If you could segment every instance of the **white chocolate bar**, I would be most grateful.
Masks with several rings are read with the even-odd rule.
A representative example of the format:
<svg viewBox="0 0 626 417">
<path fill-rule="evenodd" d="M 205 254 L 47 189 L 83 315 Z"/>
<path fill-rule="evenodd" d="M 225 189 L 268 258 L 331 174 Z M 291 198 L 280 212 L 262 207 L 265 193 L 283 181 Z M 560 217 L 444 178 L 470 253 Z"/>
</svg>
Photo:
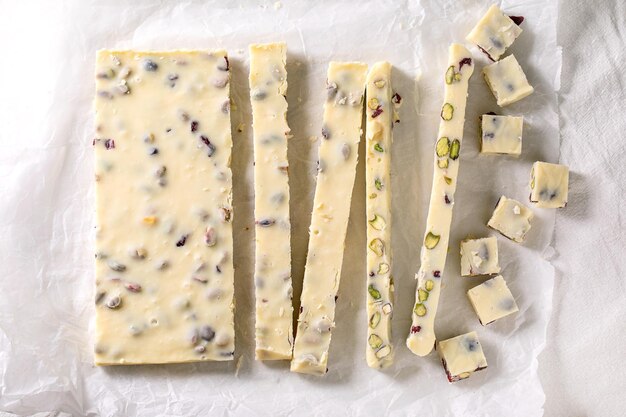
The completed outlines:
<svg viewBox="0 0 626 417">
<path fill-rule="evenodd" d="M 290 130 L 286 120 L 287 107 L 286 47 L 284 43 L 250 45 L 250 75 L 249 80 L 253 122 L 254 146 L 255 210 L 255 274 L 256 320 L 255 327 L 257 360 L 270 360 L 291 359 L 293 342 L 293 315 L 291 273 L 291 259 L 287 146 Z"/>
<path fill-rule="evenodd" d="M 461 261 L 461 276 L 473 276 L 490 274 L 494 274 L 500 272 L 500 267 L 498 263 L 498 250 L 496 237 L 490 237 L 479 239 L 466 239 L 461 242 L 460 247 Z"/>
<path fill-rule="evenodd" d="M 386 368 L 393 363 L 393 347 L 391 339 L 391 321 L 393 310 L 393 292 L 391 240 L 391 180 L 390 176 L 393 115 L 395 108 L 393 96 L 396 102 L 400 100 L 398 95 L 392 95 L 391 80 L 391 64 L 387 62 L 379 62 L 372 67 L 367 77 L 366 98 L 367 102 L 366 115 L 366 186 L 367 243 L 367 309 L 368 325 L 366 355 L 368 365 L 373 368 Z"/>
<path fill-rule="evenodd" d="M 518 307 L 513 296 L 508 288 L 504 279 L 501 275 L 499 275 L 467 291 L 468 298 L 478 317 L 481 324 L 486 325 L 496 320 L 514 313 L 518 311 Z"/>
<path fill-rule="evenodd" d="M 533 93 L 534 89 L 528 82 L 526 77 L 521 67 L 513 55 L 510 55 L 505 58 L 483 68 L 484 79 L 491 90 L 499 106 L 503 107 L 516 102 L 528 96 Z"/>
<path fill-rule="evenodd" d="M 521 155 L 522 143 L 523 117 L 491 115 L 486 114 L 481 116 L 481 153 L 488 154 L 508 154 L 517 156 Z"/>
<path fill-rule="evenodd" d="M 533 165 L 531 172 L 530 189 L 531 187 L 530 201 L 534 203 L 537 207 L 546 208 L 561 208 L 567 206 L 568 194 L 569 169 L 567 166 L 537 161 Z"/>
<path fill-rule="evenodd" d="M 474 71 L 474 67 L 470 52 L 460 44 L 452 44 L 449 49 L 448 68 L 445 75 L 445 97 L 441 112 L 441 119 L 435 148 L 433 182 L 424 240 L 421 252 L 421 265 L 416 277 L 418 282 L 410 332 L 406 344 L 412 352 L 420 356 L 425 356 L 431 351 L 435 343 L 434 325 L 447 253 L 453 206 L 459 167 L 459 155 L 463 132 L 469 80 Z"/>
<path fill-rule="evenodd" d="M 499 200 L 490 220 L 488 222 L 488 226 L 498 231 L 506 237 L 516 242 L 520 243 L 524 241 L 527 234 L 531 227 L 531 222 L 533 215 L 531 210 L 517 201 L 502 196 Z"/>
<path fill-rule="evenodd" d="M 229 64 L 225 51 L 208 52 L 197 51 L 145 52 L 101 50 L 97 53 L 95 164 L 96 186 L 96 334 L 95 361 L 98 365 L 184 362 L 233 359 L 234 350 L 233 293 L 231 176 L 230 163 L 232 142 L 230 125 Z"/>
<path fill-rule="evenodd" d="M 362 133 L 363 99 L 367 68 L 366 64 L 331 62 L 327 73 L 327 100 L 324 106 L 324 119 L 319 155 L 317 183 L 313 206 L 307 259 L 306 263 L 298 324 L 290 371 L 319 375 L 325 374 L 327 370 L 328 353 L 334 321 L 336 297 L 340 279 L 352 191 L 354 184 L 358 154 L 358 146 Z"/>
<path fill-rule="evenodd" d="M 499 60 L 500 56 L 504 54 L 507 48 L 511 46 L 515 39 L 522 33 L 522 29 L 508 16 L 502 12 L 498 6 L 494 4 L 490 7 L 486 13 L 467 36 L 466 40 L 475 44 L 491 59 L 495 61 Z"/>
<path fill-rule="evenodd" d="M 450 383 L 469 378 L 472 373 L 487 368 L 487 362 L 476 332 L 472 332 L 442 341 L 437 343 L 437 351 L 440 357 L 448 379 Z"/>
</svg>

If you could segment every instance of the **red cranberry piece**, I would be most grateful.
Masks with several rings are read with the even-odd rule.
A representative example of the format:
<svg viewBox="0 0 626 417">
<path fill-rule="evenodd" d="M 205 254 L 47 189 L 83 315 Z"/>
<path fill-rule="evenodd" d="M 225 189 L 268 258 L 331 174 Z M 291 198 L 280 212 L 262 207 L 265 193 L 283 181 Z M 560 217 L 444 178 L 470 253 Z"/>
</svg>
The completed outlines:
<svg viewBox="0 0 626 417">
<path fill-rule="evenodd" d="M 433 276 L 437 278 L 440 278 L 440 272 L 439 270 L 435 270 L 434 272 L 433 270 Z"/>
<path fill-rule="evenodd" d="M 468 57 L 465 58 L 463 58 L 459 63 L 459 71 L 461 70 L 464 65 L 472 66 L 472 59 Z"/>
<path fill-rule="evenodd" d="M 402 98 L 398 93 L 394 93 L 394 95 L 392 97 L 392 101 L 397 104 L 400 104 L 402 100 Z"/>
<path fill-rule="evenodd" d="M 198 128 L 199 123 L 195 120 L 191 122 L 191 132 L 196 132 Z"/>
<path fill-rule="evenodd" d="M 381 104 L 372 112 L 372 118 L 376 118 L 377 117 L 384 112 L 383 111 Z"/>
<path fill-rule="evenodd" d="M 412 333 L 410 334 L 415 334 L 421 331 L 421 326 L 417 325 L 418 326 L 412 326 L 410 332 Z"/>
<path fill-rule="evenodd" d="M 512 21 L 513 19 L 513 21 L 516 25 L 520 26 L 524 20 L 524 17 L 522 16 L 509 16 Z"/>
</svg>

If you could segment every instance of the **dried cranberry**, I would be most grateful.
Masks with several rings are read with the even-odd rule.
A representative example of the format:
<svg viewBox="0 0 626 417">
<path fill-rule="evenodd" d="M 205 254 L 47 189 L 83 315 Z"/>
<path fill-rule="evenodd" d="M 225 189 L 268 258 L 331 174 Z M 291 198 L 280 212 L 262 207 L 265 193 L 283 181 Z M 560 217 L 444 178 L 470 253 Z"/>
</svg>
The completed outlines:
<svg viewBox="0 0 626 417">
<path fill-rule="evenodd" d="M 402 98 L 398 93 L 395 93 L 392 97 L 393 102 L 400 105 Z"/>
<path fill-rule="evenodd" d="M 200 138 L 201 141 L 209 148 L 208 155 L 210 157 L 214 154 L 216 149 L 215 145 L 213 145 L 207 137 L 203 135 L 201 135 Z"/>
<path fill-rule="evenodd" d="M 374 118 L 378 117 L 379 115 L 383 113 L 383 110 L 381 105 L 378 105 L 378 106 L 372 113 L 371 117 Z"/>
<path fill-rule="evenodd" d="M 450 204 L 450 201 L 447 194 L 444 196 L 444 199 L 446 204 Z"/>
<path fill-rule="evenodd" d="M 410 334 L 415 334 L 421 331 L 421 326 L 417 325 L 418 326 L 412 326 L 410 332 L 412 333 Z"/>
<path fill-rule="evenodd" d="M 104 143 L 105 147 L 107 150 L 114 149 L 115 147 L 115 141 L 112 139 L 106 139 Z"/>
<path fill-rule="evenodd" d="M 465 58 L 463 58 L 459 63 L 459 70 L 460 72 L 464 64 L 465 65 L 471 66 L 472 64 L 472 59 L 468 57 Z"/>
<path fill-rule="evenodd" d="M 198 128 L 199 123 L 195 120 L 191 122 L 191 132 L 196 132 Z"/>
<path fill-rule="evenodd" d="M 480 50 L 485 54 L 486 54 L 489 59 L 493 62 L 495 62 L 495 61 L 487 51 L 480 46 L 477 45 Z"/>
<path fill-rule="evenodd" d="M 437 278 L 440 278 L 440 272 L 439 270 L 435 270 L 434 272 L 433 270 L 433 276 Z"/>
<path fill-rule="evenodd" d="M 178 247 L 181 247 L 185 245 L 187 237 L 188 237 L 187 235 L 183 235 L 176 243 L 177 248 Z"/>
<path fill-rule="evenodd" d="M 524 20 L 524 17 L 522 16 L 509 16 L 509 17 L 516 25 L 520 26 Z"/>
</svg>

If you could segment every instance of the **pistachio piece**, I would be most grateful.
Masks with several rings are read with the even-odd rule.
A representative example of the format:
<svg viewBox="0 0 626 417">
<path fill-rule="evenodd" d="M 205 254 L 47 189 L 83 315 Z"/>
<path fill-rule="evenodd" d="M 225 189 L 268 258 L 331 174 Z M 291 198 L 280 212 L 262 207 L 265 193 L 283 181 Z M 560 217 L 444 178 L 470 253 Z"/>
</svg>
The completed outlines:
<svg viewBox="0 0 626 417">
<path fill-rule="evenodd" d="M 445 103 L 442 108 L 441 113 L 441 118 L 444 120 L 448 121 L 452 119 L 453 118 L 454 108 L 451 104 L 447 103 Z"/>
<path fill-rule="evenodd" d="M 437 161 L 437 164 L 439 168 L 444 169 L 448 168 L 449 162 L 447 158 L 443 159 L 441 159 Z"/>
<path fill-rule="evenodd" d="M 384 152 L 384 150 L 382 146 L 378 143 L 377 142 L 374 146 L 374 149 L 379 152 Z"/>
<path fill-rule="evenodd" d="M 423 304 L 419 303 L 417 303 L 414 308 L 414 312 L 417 316 L 421 317 L 426 315 L 427 310 L 425 306 Z"/>
<path fill-rule="evenodd" d="M 380 191 L 382 191 L 383 187 L 382 181 L 378 178 L 376 178 L 374 182 L 375 188 Z"/>
<path fill-rule="evenodd" d="M 391 349 L 389 345 L 385 345 L 387 346 L 384 346 L 377 351 L 376 350 L 375 356 L 379 359 L 381 359 L 387 356 L 391 353 Z"/>
<path fill-rule="evenodd" d="M 375 110 L 378 108 L 379 104 L 379 103 L 378 99 L 374 98 L 371 98 L 368 102 L 368 107 L 373 110 Z"/>
<path fill-rule="evenodd" d="M 386 223 L 383 217 L 378 215 L 374 215 L 373 219 L 368 220 L 368 223 L 376 230 L 380 231 L 384 229 L 386 225 Z"/>
<path fill-rule="evenodd" d="M 449 66 L 449 67 L 446 72 L 445 77 L 446 84 L 452 84 L 455 80 L 455 76 L 456 74 L 454 66 Z"/>
<path fill-rule="evenodd" d="M 455 160 L 459 157 L 460 149 L 460 141 L 456 138 L 452 143 L 450 147 L 450 159 Z"/>
<path fill-rule="evenodd" d="M 371 334 L 368 339 L 368 343 L 371 348 L 373 349 L 377 349 L 381 347 L 383 343 L 382 339 L 377 335 L 375 334 Z"/>
<path fill-rule="evenodd" d="M 380 321 L 381 317 L 381 316 L 380 312 L 376 311 L 370 318 L 369 321 L 369 325 L 372 329 L 376 328 Z"/>
<path fill-rule="evenodd" d="M 436 146 L 436 152 L 437 156 L 442 157 L 446 156 L 449 153 L 450 149 L 450 142 L 448 138 L 446 137 L 442 137 L 437 141 Z"/>
<path fill-rule="evenodd" d="M 434 281 L 433 281 L 429 279 L 425 283 L 425 287 L 426 291 L 431 291 L 434 287 Z"/>
<path fill-rule="evenodd" d="M 445 182 L 449 185 L 452 183 L 452 178 L 448 177 L 449 176 L 445 176 L 443 177 Z"/>
<path fill-rule="evenodd" d="M 374 85 L 378 88 L 383 88 L 386 84 L 385 80 L 381 79 L 374 81 Z"/>
<path fill-rule="evenodd" d="M 418 289 L 418 298 L 420 302 L 426 301 L 428 299 L 429 293 L 426 291 L 422 289 Z"/>
<path fill-rule="evenodd" d="M 425 238 L 424 244 L 427 249 L 432 249 L 436 247 L 439 242 L 441 236 L 437 235 L 436 235 L 431 232 L 429 232 Z"/>
<path fill-rule="evenodd" d="M 391 303 L 387 303 L 383 305 L 382 308 L 383 313 L 387 315 L 391 313 L 392 311 L 392 307 Z"/>
<path fill-rule="evenodd" d="M 378 238 L 374 238 L 369 244 L 369 248 L 375 253 L 379 256 L 382 256 L 384 252 L 384 244 L 382 240 Z"/>
<path fill-rule="evenodd" d="M 381 298 L 380 290 L 379 292 L 373 285 L 369 285 L 368 288 L 368 292 L 370 296 L 376 300 L 382 299 Z"/>
<path fill-rule="evenodd" d="M 380 275 L 383 275 L 389 272 L 390 269 L 389 264 L 385 263 L 380 263 L 379 265 L 378 272 L 376 272 Z"/>
</svg>

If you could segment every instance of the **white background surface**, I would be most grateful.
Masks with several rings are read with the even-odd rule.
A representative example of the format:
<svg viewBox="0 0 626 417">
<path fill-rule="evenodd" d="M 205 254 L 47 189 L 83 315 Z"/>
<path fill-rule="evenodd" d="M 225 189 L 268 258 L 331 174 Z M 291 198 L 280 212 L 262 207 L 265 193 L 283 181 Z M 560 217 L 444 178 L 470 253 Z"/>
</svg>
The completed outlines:
<svg viewBox="0 0 626 417">
<path fill-rule="evenodd" d="M 400 310 L 394 322 L 399 361 L 420 366 L 399 367 L 384 375 L 366 370 L 359 336 L 333 339 L 334 346 L 357 345 L 351 351 L 331 351 L 331 372 L 325 380 L 306 379 L 286 373 L 286 366 L 274 365 L 264 368 L 249 362 L 251 351 L 246 347 L 238 380 L 233 378 L 234 366 L 175 366 L 163 371 L 155 367 L 101 372 L 90 368 L 89 320 L 92 313 L 90 260 L 92 199 L 88 139 L 93 48 L 138 45 L 153 48 L 192 36 L 192 47 L 212 47 L 199 44 L 207 35 L 192 35 L 203 17 L 173 30 L 159 23 L 158 8 L 149 8 L 146 2 L 135 2 L 137 10 L 146 9 L 148 13 L 119 13 L 114 24 L 100 15 L 110 12 L 116 2 L 87 7 L 77 14 L 74 3 L 0 3 L 0 117 L 6 128 L 0 131 L 1 250 L 0 337 L 0 409 L 26 415 L 41 411 L 59 410 L 76 415 L 137 415 L 141 404 L 154 404 L 145 411 L 152 416 L 166 409 L 172 415 L 197 411 L 244 415 L 273 408 L 301 414 L 353 415 L 387 411 L 400 415 L 428 415 L 439 409 L 441 415 L 538 415 L 543 397 L 535 382 L 533 361 L 523 361 L 514 381 L 500 375 L 508 355 L 499 353 L 491 368 L 458 386 L 448 387 L 433 356 L 424 362 L 412 357 L 402 345 L 409 317 Z M 564 51 L 560 110 L 563 162 L 571 166 L 570 204 L 557 215 L 554 308 L 545 352 L 540 356 L 539 370 L 546 395 L 546 415 L 591 416 L 619 415 L 625 385 L 618 369 L 626 356 L 624 329 L 626 309 L 622 258 L 625 254 L 623 208 L 626 119 L 623 114 L 625 78 L 624 69 L 625 6 L 618 0 L 587 5 L 584 1 L 560 4 L 559 41 Z M 414 111 L 421 115 L 415 120 L 405 116 L 397 134 L 406 139 L 415 128 L 421 141 L 417 146 L 396 144 L 397 154 L 409 164 L 413 155 L 419 155 L 417 171 L 403 179 L 405 187 L 430 189 L 431 139 L 435 132 L 440 91 L 419 85 L 423 103 L 417 107 L 411 79 L 419 67 L 427 81 L 445 59 L 445 44 L 461 39 L 485 8 L 468 1 L 456 7 L 468 8 L 468 16 L 460 16 L 451 8 L 440 8 L 439 21 L 429 22 L 432 32 L 411 44 L 420 49 L 434 35 L 444 49 L 429 62 L 416 62 L 419 50 L 388 58 L 401 68 L 399 87 L 406 89 L 404 113 Z M 407 276 L 418 260 L 404 259 L 420 250 L 411 240 L 422 234 L 427 198 L 415 192 L 395 197 L 394 205 L 419 208 L 408 214 L 419 219 L 395 241 L 396 261 L 400 266 L 395 278 L 400 291 L 399 308 L 410 309 L 414 284 Z M 542 346 L 541 325 L 549 310 L 551 272 L 538 258 L 536 274 L 514 280 L 513 289 L 527 295 L 529 287 L 542 290 L 535 298 L 521 298 L 525 318 L 537 312 L 536 331 L 527 333 L 531 359 Z M 316 26 L 286 33 L 291 50 L 313 57 L 311 71 L 297 70 L 306 83 L 289 80 L 292 99 L 323 83 L 325 62 L 331 58 L 310 34 Z M 302 145 L 289 153 L 306 164 L 313 144 L 306 145 L 306 137 L 317 133 L 321 111 L 320 107 L 309 114 L 291 114 L 293 131 L 301 130 Z M 353 288 L 357 295 L 340 304 L 339 314 L 346 318 L 336 331 L 349 335 L 349 326 L 363 322 L 359 282 L 353 278 L 346 292 Z M 405 33 L 384 32 L 387 42 L 410 42 L 419 7 L 410 9 L 403 17 L 382 13 L 382 21 L 406 22 Z M 385 50 L 371 33 L 363 38 L 362 52 L 346 51 L 339 58 L 367 59 Z M 368 9 L 356 7 L 331 23 L 335 34 L 334 51 L 344 33 L 340 24 L 371 15 Z M 461 179 L 469 185 L 477 146 L 469 138 L 462 155 Z M 510 273 L 532 271 L 533 265 L 515 265 L 515 245 L 499 240 Z M 524 334 L 525 319 L 496 328 L 494 344 L 507 339 L 506 333 Z M 467 210 L 454 213 L 457 226 L 471 218 L 473 224 L 486 215 L 492 203 L 477 206 L 476 218 Z M 354 207 L 349 239 L 358 247 L 363 239 L 358 230 L 363 214 Z M 513 47 L 535 52 L 542 51 L 542 36 L 528 36 Z M 306 22 L 324 22 L 323 7 L 307 13 L 297 8 L 292 13 Z M 475 326 L 443 319 L 442 332 L 450 336 Z M 295 265 L 302 264 L 306 238 L 294 240 Z M 238 308 L 252 303 L 249 287 L 238 287 Z M 550 240 L 541 233 L 528 245 L 537 252 Z M 214 400 L 215 408 L 196 408 L 186 399 Z M 309 193 L 311 172 L 299 170 L 304 194 Z M 415 370 L 428 376 L 426 391 L 411 378 Z M 240 180 L 234 191 L 249 198 L 252 186 Z M 281 399 L 268 394 L 280 383 L 290 393 Z M 304 199 L 294 202 L 296 212 L 308 212 L 311 203 Z M 251 323 L 240 323 L 239 337 L 250 339 Z M 554 149 L 537 144 L 530 152 L 551 156 Z M 306 216 L 299 223 L 296 215 L 293 227 L 306 237 Z M 526 177 L 519 179 L 514 197 L 523 198 Z M 540 218 L 536 230 L 549 231 L 550 217 Z M 233 383 L 246 387 L 245 395 L 222 387 Z M 531 65 L 529 78 L 536 80 L 546 74 Z M 473 92 L 480 94 L 480 66 L 473 81 Z M 251 157 L 249 147 L 238 145 L 241 160 Z M 247 214 L 235 221 L 244 237 Z M 261 10 L 244 15 L 251 22 L 260 21 Z M 239 255 L 239 269 L 246 270 L 251 260 Z M 470 227 L 453 236 L 452 245 L 465 233 L 477 233 Z M 225 46 L 241 35 L 230 29 Z M 348 272 L 362 276 L 361 266 L 348 266 Z M 457 194 L 457 201 L 470 201 L 470 192 Z M 184 19 L 184 12 L 173 10 L 172 21 Z M 528 6 L 540 11 L 547 3 L 535 1 Z M 452 18 L 460 27 L 444 26 L 446 16 Z M 467 132 L 476 130 L 469 112 Z M 526 172 L 530 159 L 522 161 L 519 172 Z M 508 182 L 489 184 L 499 192 Z M 524 10 L 508 5 L 512 13 L 525 15 Z M 346 409 L 327 406 L 352 401 Z M 344 390 L 348 379 L 360 388 Z M 558 63 L 558 55 L 538 57 Z M 399 384 L 402 393 L 393 394 L 393 384 Z M 216 37 L 210 24 L 202 29 Z M 243 48 L 248 41 L 245 37 L 236 44 Z M 266 31 L 261 41 L 274 39 Z M 543 27 L 556 27 L 548 18 Z M 376 384 L 367 383 L 367 378 L 379 378 Z M 447 264 L 458 269 L 458 259 Z M 466 305 L 460 313 L 473 314 Z M 505 395 L 490 395 L 487 388 Z M 543 309 L 536 300 L 548 302 Z M 162 29 L 162 38 L 152 35 Z M 534 281 L 546 276 L 549 282 Z"/>
<path fill-rule="evenodd" d="M 554 260 L 556 272 L 552 314 L 545 351 L 539 357 L 539 372 L 546 396 L 546 416 L 626 416 L 626 380 L 623 376 L 626 371 L 626 212 L 624 208 L 626 189 L 626 116 L 622 110 L 626 104 L 626 72 L 623 65 L 626 60 L 626 2 L 619 0 L 586 1 L 582 0 L 564 1 L 560 3 L 559 42 L 563 49 L 560 108 L 561 128 L 561 161 L 570 166 L 570 201 L 567 208 L 557 216 L 555 242 L 558 255 Z"/>
</svg>

